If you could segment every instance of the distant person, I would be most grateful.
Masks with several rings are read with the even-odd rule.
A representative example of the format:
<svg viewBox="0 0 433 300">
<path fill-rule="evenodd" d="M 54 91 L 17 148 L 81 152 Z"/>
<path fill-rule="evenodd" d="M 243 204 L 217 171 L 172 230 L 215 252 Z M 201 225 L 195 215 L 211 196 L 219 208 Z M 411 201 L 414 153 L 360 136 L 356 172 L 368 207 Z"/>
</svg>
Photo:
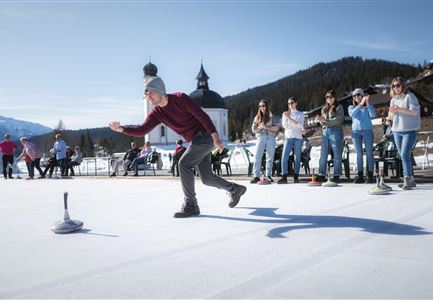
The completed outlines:
<svg viewBox="0 0 433 300">
<path fill-rule="evenodd" d="M 364 95 L 363 89 L 357 87 L 352 94 L 353 102 L 348 108 L 349 117 L 352 117 L 352 140 L 356 151 L 358 176 L 355 178 L 354 183 L 359 184 L 364 183 L 374 183 L 374 163 L 373 144 L 374 138 L 373 127 L 371 119 L 375 117 L 376 113 L 374 107 L 369 100 L 369 95 Z M 364 178 L 364 173 L 363 144 L 364 144 L 367 161 L 367 168 L 368 172 L 366 181 Z"/>
<path fill-rule="evenodd" d="M 390 101 L 388 118 L 392 121 L 392 131 L 397 149 L 402 161 L 403 173 L 404 176 L 403 181 L 399 186 L 404 190 L 410 190 L 417 185 L 416 184 L 413 175 L 413 170 L 411 156 L 412 149 L 416 142 L 416 132 L 420 127 L 420 107 L 419 102 L 416 96 L 408 90 L 405 81 L 402 77 L 398 77 L 392 80 L 390 94 L 392 98 Z"/>
<path fill-rule="evenodd" d="M 132 161 L 131 168 L 135 169 L 134 170 L 134 175 L 132 176 L 138 176 L 138 166 L 141 164 L 145 164 L 147 161 L 148 156 L 152 151 L 152 149 L 148 140 L 143 146 L 142 150 L 139 153 L 136 158 Z"/>
<path fill-rule="evenodd" d="M 54 168 L 58 166 L 56 156 L 53 149 L 52 148 L 49 150 L 50 156 L 46 163 L 47 163 L 43 172 L 39 178 L 45 178 L 47 173 L 48 173 L 48 178 L 52 178 L 52 175 L 54 171 Z"/>
<path fill-rule="evenodd" d="M 136 158 L 140 151 L 141 150 L 137 147 L 135 142 L 131 142 L 130 147 L 131 147 L 125 154 L 123 158 L 118 160 L 114 163 L 113 172 L 109 177 L 113 177 L 117 175 L 119 166 L 122 165 L 124 172 L 123 176 L 127 176 L 128 174 L 128 168 L 131 164 L 134 159 Z"/>
<path fill-rule="evenodd" d="M 70 160 L 66 163 L 65 169 L 65 174 L 67 177 L 70 169 L 70 172 L 71 176 L 75 176 L 74 169 L 75 166 L 79 166 L 81 163 L 83 159 L 80 146 L 75 146 L 73 154 L 70 156 Z"/>
<path fill-rule="evenodd" d="M 322 130 L 321 153 L 319 161 L 319 173 L 317 177 L 318 181 L 324 182 L 327 174 L 327 162 L 331 147 L 334 154 L 333 160 L 334 170 L 332 181 L 338 183 L 342 172 L 342 162 L 343 140 L 343 131 L 344 113 L 343 106 L 339 104 L 334 90 L 328 90 L 325 95 L 325 106 L 321 109 L 321 114 L 316 117 L 316 121 L 322 125 Z"/>
<path fill-rule="evenodd" d="M 58 166 L 60 167 L 61 175 L 64 176 L 65 172 L 66 152 L 66 144 L 64 140 L 62 139 L 62 135 L 59 133 L 55 135 L 55 137 L 56 141 L 53 146 L 53 150 L 56 156 Z"/>
<path fill-rule="evenodd" d="M 14 164 L 14 160 L 13 155 L 16 149 L 17 149 L 17 145 L 14 142 L 10 141 L 10 134 L 6 133 L 4 136 L 4 140 L 0 143 L 0 152 L 2 153 L 2 157 L 3 173 L 5 179 L 10 178 L 8 179 L 13 179 L 12 172 L 13 174 L 13 169 L 8 167 L 9 164 L 12 165 Z"/>
<path fill-rule="evenodd" d="M 36 145 L 28 141 L 27 137 L 22 137 L 21 136 L 20 141 L 23 146 L 23 151 L 16 161 L 18 161 L 22 158 L 26 163 L 26 164 L 28 171 L 29 177 L 26 179 L 34 179 L 34 169 L 36 168 L 41 176 L 43 175 L 43 171 L 40 167 L 40 162 L 42 155 L 41 151 L 38 149 Z"/>
<path fill-rule="evenodd" d="M 302 133 L 304 122 L 305 117 L 303 113 L 297 110 L 297 100 L 294 96 L 288 99 L 288 110 L 283 113 L 282 118 L 282 126 L 285 130 L 285 136 L 282 155 L 281 171 L 282 177 L 277 183 L 280 184 L 284 184 L 288 183 L 287 179 L 288 169 L 289 156 L 293 147 L 294 150 L 294 183 L 299 183 L 299 175 L 301 160 L 302 145 L 303 141 Z"/>
<path fill-rule="evenodd" d="M 257 145 L 253 169 L 254 177 L 250 182 L 250 183 L 254 184 L 260 181 L 260 175 L 262 163 L 262 157 L 265 150 L 266 150 L 266 155 L 265 180 L 273 183 L 272 173 L 276 142 L 276 135 L 279 129 L 279 124 L 269 109 L 267 100 L 261 100 L 258 107 L 258 111 L 252 123 L 252 130 L 255 134 L 257 138 Z"/>
<path fill-rule="evenodd" d="M 181 180 L 184 196 L 184 202 L 180 211 L 174 214 L 174 218 L 180 218 L 189 217 L 201 214 L 196 197 L 194 177 L 194 168 L 197 168 L 200 174 L 200 178 L 204 184 L 226 190 L 230 198 L 229 206 L 233 207 L 237 205 L 241 197 L 246 191 L 246 187 L 233 183 L 229 182 L 222 178 L 215 175 L 212 171 L 210 154 L 214 147 L 218 148 L 222 151 L 223 145 L 217 132 L 209 116 L 188 96 L 182 93 L 170 94 L 166 94 L 165 86 L 161 78 L 154 76 L 147 76 L 145 80 L 145 97 L 154 107 L 147 117 L 143 124 L 139 126 L 123 126 L 117 121 L 109 123 L 109 126 L 112 130 L 126 134 L 141 137 L 149 132 L 161 123 L 165 124 L 179 135 L 183 136 L 186 141 L 190 143 L 188 147 L 179 162 Z"/>
<path fill-rule="evenodd" d="M 173 158 L 172 165 L 171 173 L 173 173 L 173 176 L 176 176 L 176 170 L 178 175 L 179 173 L 179 168 L 178 163 L 183 154 L 186 150 L 187 148 L 183 146 L 183 141 L 182 139 L 178 139 L 176 142 L 176 146 L 175 150 L 173 154 Z"/>
</svg>

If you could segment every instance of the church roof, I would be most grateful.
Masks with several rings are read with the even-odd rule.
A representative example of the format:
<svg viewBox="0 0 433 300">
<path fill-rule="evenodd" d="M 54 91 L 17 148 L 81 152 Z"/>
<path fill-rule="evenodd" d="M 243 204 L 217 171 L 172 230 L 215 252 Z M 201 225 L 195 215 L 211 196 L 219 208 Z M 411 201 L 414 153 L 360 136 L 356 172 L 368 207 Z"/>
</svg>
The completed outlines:
<svg viewBox="0 0 433 300">
<path fill-rule="evenodd" d="M 196 78 L 197 80 L 197 89 L 190 94 L 190 96 L 200 107 L 205 108 L 225 108 L 225 105 L 223 99 L 219 94 L 214 91 L 210 90 L 208 86 L 208 81 L 209 77 L 206 73 L 203 67 L 203 64 L 201 64 L 200 70 Z"/>
</svg>

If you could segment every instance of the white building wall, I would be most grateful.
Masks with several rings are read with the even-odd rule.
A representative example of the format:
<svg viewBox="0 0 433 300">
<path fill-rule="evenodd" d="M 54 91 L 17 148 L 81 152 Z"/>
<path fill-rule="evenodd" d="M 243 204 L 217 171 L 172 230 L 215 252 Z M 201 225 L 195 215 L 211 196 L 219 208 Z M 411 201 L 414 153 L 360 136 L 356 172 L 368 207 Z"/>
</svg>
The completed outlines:
<svg viewBox="0 0 433 300">
<path fill-rule="evenodd" d="M 171 144 L 175 143 L 177 139 L 183 139 L 183 137 L 179 135 L 165 125 L 163 124 L 158 125 L 158 126 L 145 136 L 145 140 L 150 142 L 152 144 Z M 204 108 L 203 110 L 208 114 L 217 130 L 219 134 L 222 141 L 228 141 L 228 110 L 221 108 Z M 152 106 L 149 102 L 145 100 L 144 109 L 145 107 L 145 117 L 152 110 Z M 165 129 L 161 129 L 162 126 Z"/>
</svg>

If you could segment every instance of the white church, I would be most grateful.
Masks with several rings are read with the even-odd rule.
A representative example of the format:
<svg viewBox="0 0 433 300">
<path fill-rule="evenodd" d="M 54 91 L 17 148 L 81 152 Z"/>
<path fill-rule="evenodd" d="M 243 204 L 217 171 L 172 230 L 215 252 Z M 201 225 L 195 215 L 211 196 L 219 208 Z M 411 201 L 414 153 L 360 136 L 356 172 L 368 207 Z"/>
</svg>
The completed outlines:
<svg viewBox="0 0 433 300">
<path fill-rule="evenodd" d="M 197 78 L 197 89 L 189 95 L 210 117 L 219 134 L 222 141 L 228 141 L 228 109 L 226 109 L 222 97 L 217 93 L 209 89 L 208 82 L 209 77 L 204 70 L 202 63 Z M 164 124 L 160 124 L 145 136 L 145 140 L 150 142 L 152 144 L 174 144 L 179 139 L 184 139 Z M 150 62 L 142 68 L 145 76 L 155 76 L 157 73 L 157 67 Z M 152 109 L 152 104 L 145 99 L 144 100 L 144 107 L 145 117 Z"/>
</svg>

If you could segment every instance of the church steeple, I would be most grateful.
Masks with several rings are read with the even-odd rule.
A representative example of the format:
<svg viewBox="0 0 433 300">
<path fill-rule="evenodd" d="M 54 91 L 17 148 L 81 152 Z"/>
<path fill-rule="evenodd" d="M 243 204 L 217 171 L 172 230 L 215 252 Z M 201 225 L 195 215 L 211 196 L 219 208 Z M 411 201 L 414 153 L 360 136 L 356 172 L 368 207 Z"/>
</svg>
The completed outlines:
<svg viewBox="0 0 433 300">
<path fill-rule="evenodd" d="M 155 65 L 151 63 L 151 59 L 149 57 L 149 63 L 145 65 L 143 69 L 144 75 L 144 77 L 149 76 L 156 76 L 158 70 L 156 66 L 157 65 Z"/>
<path fill-rule="evenodd" d="M 203 67 L 203 63 L 201 61 L 201 65 L 200 70 L 196 78 L 197 80 L 197 89 L 202 89 L 209 90 L 208 81 L 209 78 L 205 71 Z"/>
</svg>

